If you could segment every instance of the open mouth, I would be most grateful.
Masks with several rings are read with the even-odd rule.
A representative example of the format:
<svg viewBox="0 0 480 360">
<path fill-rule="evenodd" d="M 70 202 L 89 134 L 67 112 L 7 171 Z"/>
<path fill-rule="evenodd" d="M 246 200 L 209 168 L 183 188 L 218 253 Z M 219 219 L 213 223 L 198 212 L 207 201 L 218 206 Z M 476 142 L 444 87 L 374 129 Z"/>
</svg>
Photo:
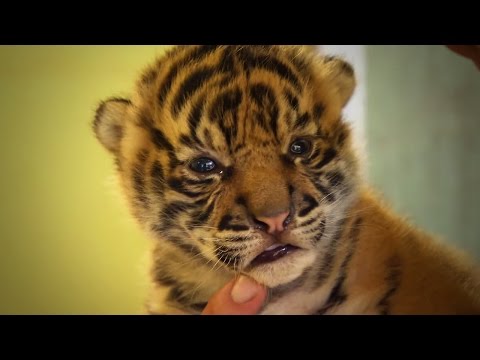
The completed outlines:
<svg viewBox="0 0 480 360">
<path fill-rule="evenodd" d="M 284 244 L 276 243 L 268 248 L 254 259 L 252 260 L 251 265 L 256 266 L 262 264 L 269 263 L 277 260 L 299 249 L 298 247 L 288 244 Z"/>
</svg>

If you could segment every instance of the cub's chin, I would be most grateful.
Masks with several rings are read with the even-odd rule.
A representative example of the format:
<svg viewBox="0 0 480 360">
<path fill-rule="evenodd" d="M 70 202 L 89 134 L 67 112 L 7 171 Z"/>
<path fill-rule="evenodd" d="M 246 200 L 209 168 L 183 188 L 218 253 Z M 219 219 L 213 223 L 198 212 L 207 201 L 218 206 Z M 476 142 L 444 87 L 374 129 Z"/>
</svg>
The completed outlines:
<svg viewBox="0 0 480 360">
<path fill-rule="evenodd" d="M 266 286 L 271 288 L 288 283 L 301 276 L 304 271 L 314 263 L 316 255 L 314 251 L 310 249 L 305 249 L 288 246 L 279 246 L 263 253 L 254 258 L 244 271 L 246 275 L 250 276 L 258 282 Z M 274 252 L 278 252 L 270 254 L 267 252 Z"/>
</svg>

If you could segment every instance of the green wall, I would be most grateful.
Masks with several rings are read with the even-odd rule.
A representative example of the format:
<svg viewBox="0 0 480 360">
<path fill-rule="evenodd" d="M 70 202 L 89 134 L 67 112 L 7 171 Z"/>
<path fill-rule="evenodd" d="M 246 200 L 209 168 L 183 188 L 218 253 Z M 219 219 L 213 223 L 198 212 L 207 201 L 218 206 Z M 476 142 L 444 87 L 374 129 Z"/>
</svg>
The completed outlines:
<svg viewBox="0 0 480 360">
<path fill-rule="evenodd" d="M 114 168 L 110 158 L 93 136 L 90 127 L 96 105 L 103 98 L 113 95 L 128 95 L 136 75 L 154 55 L 163 51 L 161 47 L 128 46 L 124 47 L 92 46 L 32 46 L 24 47 L 0 46 L 0 152 L 1 162 L 0 199 L 0 313 L 45 313 L 54 314 L 141 313 L 146 282 L 142 268 L 148 243 L 129 215 L 110 183 Z"/>
<path fill-rule="evenodd" d="M 366 128 L 369 162 L 369 173 L 371 181 L 379 187 L 397 210 L 410 217 L 412 221 L 467 251 L 480 260 L 480 225 L 477 218 L 480 212 L 480 73 L 471 62 L 453 53 L 443 46 L 367 46 L 367 113 Z"/>
</svg>

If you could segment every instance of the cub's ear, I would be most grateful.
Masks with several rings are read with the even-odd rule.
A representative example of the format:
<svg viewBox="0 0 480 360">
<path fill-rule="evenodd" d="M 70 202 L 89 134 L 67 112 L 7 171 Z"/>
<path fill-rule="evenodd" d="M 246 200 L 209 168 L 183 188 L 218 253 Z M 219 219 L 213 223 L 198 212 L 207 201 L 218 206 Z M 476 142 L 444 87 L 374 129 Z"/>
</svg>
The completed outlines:
<svg viewBox="0 0 480 360">
<path fill-rule="evenodd" d="M 356 80 L 354 70 L 351 64 L 344 60 L 339 57 L 333 56 L 323 56 L 323 62 L 327 69 L 327 78 L 329 83 L 333 85 L 341 101 L 342 107 L 345 107 L 353 94 L 356 87 Z"/>
<path fill-rule="evenodd" d="M 131 104 L 131 100 L 120 98 L 110 98 L 102 103 L 98 106 L 93 124 L 94 131 L 98 139 L 105 148 L 114 154 L 118 154 L 120 142 L 123 134 L 125 116 L 128 108 Z"/>
</svg>

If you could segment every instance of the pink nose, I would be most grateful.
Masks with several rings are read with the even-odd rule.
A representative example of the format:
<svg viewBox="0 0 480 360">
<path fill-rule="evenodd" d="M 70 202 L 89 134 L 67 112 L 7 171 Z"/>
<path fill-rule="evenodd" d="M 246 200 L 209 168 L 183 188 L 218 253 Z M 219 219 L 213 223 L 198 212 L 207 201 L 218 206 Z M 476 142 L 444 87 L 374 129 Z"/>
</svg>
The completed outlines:
<svg viewBox="0 0 480 360">
<path fill-rule="evenodd" d="M 256 219 L 261 222 L 266 224 L 268 227 L 268 233 L 273 234 L 284 231 L 285 221 L 287 218 L 289 214 L 289 212 L 283 212 L 271 217 L 257 217 Z"/>
</svg>

